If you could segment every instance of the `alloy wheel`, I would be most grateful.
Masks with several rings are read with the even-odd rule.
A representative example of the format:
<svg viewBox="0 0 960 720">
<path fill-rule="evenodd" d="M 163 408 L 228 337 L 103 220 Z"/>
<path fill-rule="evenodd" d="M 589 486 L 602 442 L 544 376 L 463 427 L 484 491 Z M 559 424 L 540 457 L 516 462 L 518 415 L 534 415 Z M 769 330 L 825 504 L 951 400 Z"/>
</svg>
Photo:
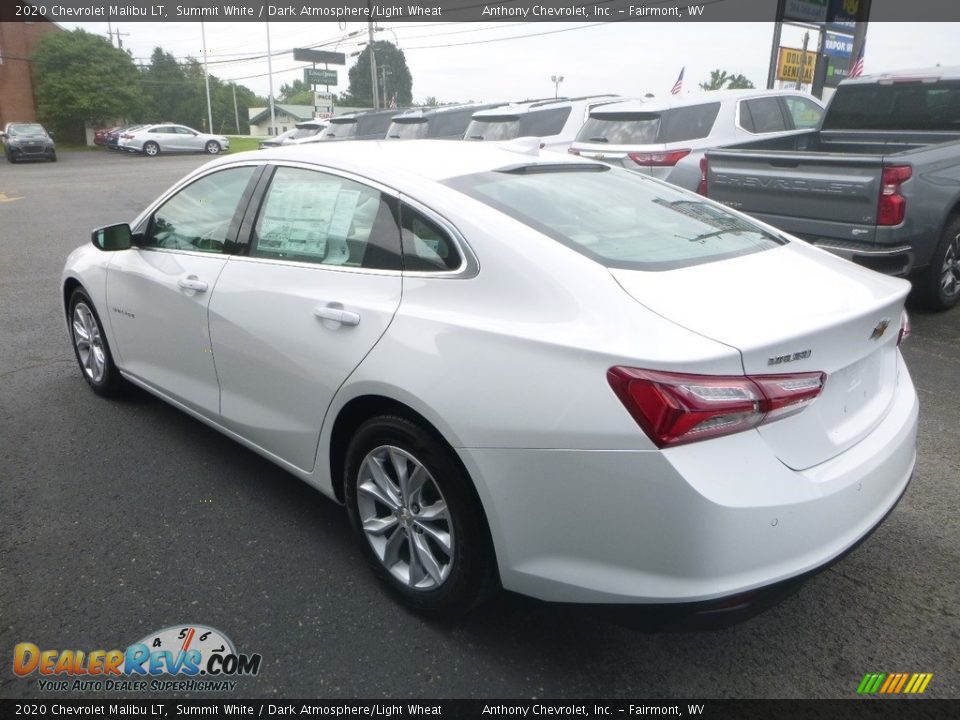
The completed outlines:
<svg viewBox="0 0 960 720">
<path fill-rule="evenodd" d="M 960 292 L 960 233 L 958 233 L 949 243 L 945 251 L 943 263 L 941 271 L 941 288 L 943 295 L 947 298 L 951 298 Z"/>
<path fill-rule="evenodd" d="M 431 590 L 441 586 L 449 576 L 454 562 L 454 531 L 447 503 L 436 481 L 426 467 L 411 454 L 395 446 L 383 445 L 372 449 L 360 464 L 357 479 L 357 503 L 362 530 L 374 552 L 388 573 L 412 590 Z"/>
<path fill-rule="evenodd" d="M 72 322 L 72 327 L 75 346 L 84 372 L 90 380 L 96 383 L 103 382 L 107 368 L 107 362 L 102 337 L 98 323 L 89 307 L 84 302 L 80 302 L 75 305 Z"/>
</svg>

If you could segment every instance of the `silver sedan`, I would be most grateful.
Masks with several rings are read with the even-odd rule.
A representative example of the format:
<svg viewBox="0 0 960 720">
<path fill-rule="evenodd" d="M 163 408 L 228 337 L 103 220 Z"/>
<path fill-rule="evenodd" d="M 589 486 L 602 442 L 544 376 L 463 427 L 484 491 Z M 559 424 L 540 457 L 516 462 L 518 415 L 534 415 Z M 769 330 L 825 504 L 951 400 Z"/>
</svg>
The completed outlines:
<svg viewBox="0 0 960 720">
<path fill-rule="evenodd" d="M 155 156 L 161 153 L 204 152 L 213 155 L 229 150 L 229 140 L 226 136 L 203 133 L 183 125 L 165 124 L 155 124 L 141 127 L 135 130 L 124 133 L 119 139 L 118 146 L 122 149 L 133 152 L 140 152 L 148 156 Z"/>
</svg>

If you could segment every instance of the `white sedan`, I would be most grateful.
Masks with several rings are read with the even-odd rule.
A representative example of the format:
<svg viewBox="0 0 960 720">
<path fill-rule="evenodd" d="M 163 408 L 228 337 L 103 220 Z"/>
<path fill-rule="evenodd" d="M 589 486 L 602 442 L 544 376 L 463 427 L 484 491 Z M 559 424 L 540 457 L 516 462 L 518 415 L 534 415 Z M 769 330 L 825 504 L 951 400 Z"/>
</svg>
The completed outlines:
<svg viewBox="0 0 960 720">
<path fill-rule="evenodd" d="M 151 157 L 164 153 L 204 152 L 213 155 L 229 150 L 229 140 L 226 136 L 204 133 L 185 126 L 166 123 L 162 124 L 147 125 L 122 133 L 118 140 L 118 148 L 132 152 L 139 152 Z"/>
<path fill-rule="evenodd" d="M 914 469 L 918 400 L 898 346 L 909 330 L 903 305 L 910 284 L 856 266 L 710 201 L 647 177 L 585 159 L 538 152 L 535 138 L 502 145 L 435 141 L 334 143 L 266 150 L 215 160 L 180 181 L 131 222 L 93 231 L 93 242 L 70 254 L 61 281 L 68 330 L 84 379 L 97 394 L 114 395 L 128 382 L 146 389 L 274 462 L 343 504 L 379 578 L 408 604 L 428 614 L 462 613 L 498 586 L 546 600 L 600 603 L 738 603 L 758 589 L 811 572 L 837 559 L 878 525 L 902 495 Z"/>
</svg>

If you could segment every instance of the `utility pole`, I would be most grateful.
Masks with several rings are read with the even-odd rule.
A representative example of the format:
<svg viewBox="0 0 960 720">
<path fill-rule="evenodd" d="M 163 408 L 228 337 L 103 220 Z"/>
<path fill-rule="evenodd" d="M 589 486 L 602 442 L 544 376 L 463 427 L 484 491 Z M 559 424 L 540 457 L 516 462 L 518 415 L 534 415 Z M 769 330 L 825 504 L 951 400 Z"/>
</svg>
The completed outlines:
<svg viewBox="0 0 960 720">
<path fill-rule="evenodd" d="M 272 55 L 270 37 L 269 22 L 266 23 L 268 72 L 269 101 L 271 124 L 271 128 L 276 136 L 276 131 L 275 108 L 273 92 L 272 65 Z M 269 130 L 268 135 L 270 134 Z"/>
<path fill-rule="evenodd" d="M 803 79 L 805 72 L 808 46 L 810 35 L 809 31 L 806 31 L 804 35 L 800 64 L 798 70 L 798 76 L 795 85 L 795 90 L 800 90 L 802 85 Z"/>
<path fill-rule="evenodd" d="M 379 94 L 377 68 L 374 46 L 374 24 L 371 19 L 368 23 L 368 45 L 370 53 L 370 62 L 372 89 L 372 96 L 374 109 L 379 109 Z M 372 0 L 368 0 L 368 7 L 372 6 Z"/>
<path fill-rule="evenodd" d="M 208 115 L 208 120 L 207 133 L 213 133 L 212 114 L 212 109 L 210 93 L 209 75 L 207 61 L 207 48 L 205 38 L 205 26 L 203 21 L 201 21 L 201 29 L 203 49 L 203 59 L 205 82 L 206 96 Z"/>
<path fill-rule="evenodd" d="M 236 93 L 236 83 L 231 83 L 233 94 L 233 101 L 235 112 L 235 119 L 236 131 L 238 135 L 240 134 L 238 109 Z"/>
</svg>

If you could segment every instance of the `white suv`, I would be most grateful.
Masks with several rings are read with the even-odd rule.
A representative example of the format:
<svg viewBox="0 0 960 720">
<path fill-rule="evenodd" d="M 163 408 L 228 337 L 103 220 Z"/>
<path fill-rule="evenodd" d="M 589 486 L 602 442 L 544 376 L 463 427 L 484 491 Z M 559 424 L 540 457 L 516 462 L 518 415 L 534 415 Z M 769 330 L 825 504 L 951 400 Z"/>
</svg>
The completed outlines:
<svg viewBox="0 0 960 720">
<path fill-rule="evenodd" d="M 593 108 L 622 99 L 617 95 L 597 95 L 576 98 L 560 98 L 516 103 L 474 113 L 463 139 L 477 141 L 503 141 L 523 137 L 539 137 L 541 149 L 564 152 L 569 147 Z"/>
<path fill-rule="evenodd" d="M 813 96 L 793 90 L 753 90 L 711 91 L 644 102 L 630 101 L 611 103 L 593 109 L 568 152 L 659 178 L 691 190 L 696 190 L 700 180 L 699 162 L 706 150 L 751 140 L 787 134 L 817 127 L 823 114 L 823 103 Z"/>
</svg>

